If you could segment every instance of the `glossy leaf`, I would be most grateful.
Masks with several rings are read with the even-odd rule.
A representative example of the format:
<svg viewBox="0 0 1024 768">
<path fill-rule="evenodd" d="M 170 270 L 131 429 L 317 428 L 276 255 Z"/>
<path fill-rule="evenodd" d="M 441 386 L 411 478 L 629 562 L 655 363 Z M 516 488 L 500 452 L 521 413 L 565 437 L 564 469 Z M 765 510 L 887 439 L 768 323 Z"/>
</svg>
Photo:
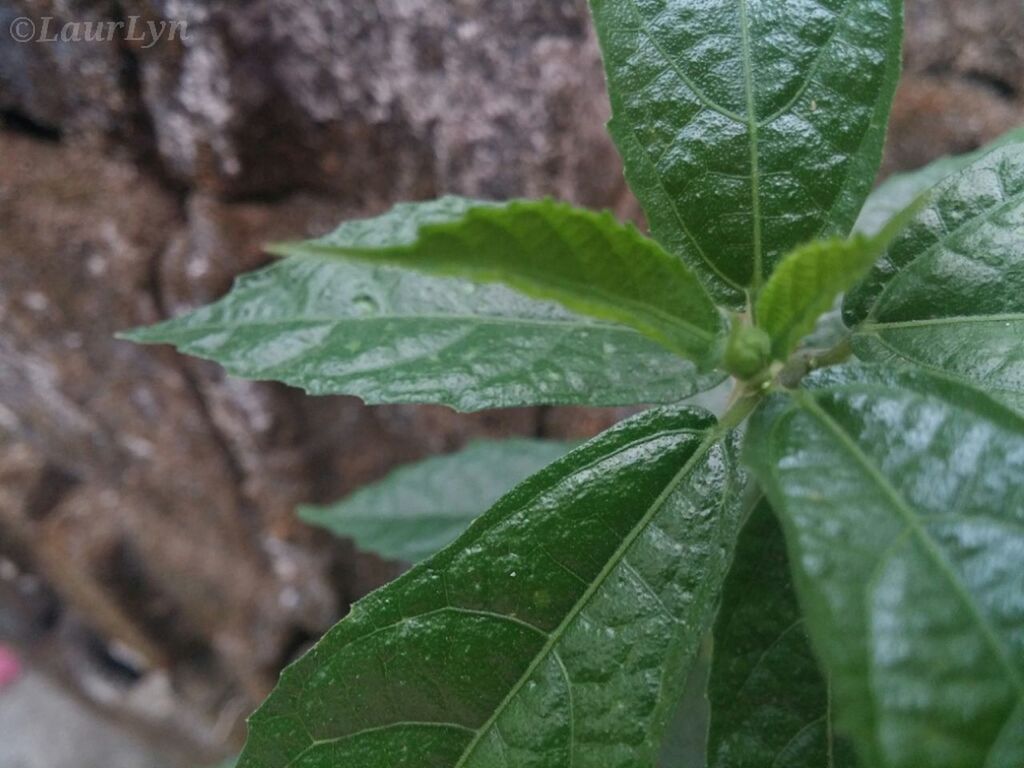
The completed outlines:
<svg viewBox="0 0 1024 768">
<path fill-rule="evenodd" d="M 1024 406 L 1024 144 L 1016 143 L 991 152 L 958 174 L 943 180 L 929 196 L 929 202 L 874 268 L 862 285 L 849 293 L 844 305 L 844 319 L 854 330 L 853 345 L 856 355 L 864 360 L 925 367 L 949 374 L 981 387 L 1018 406 Z"/>
<path fill-rule="evenodd" d="M 743 481 L 735 464 L 731 439 L 723 441 L 712 417 L 692 409 L 670 408 L 647 412 L 617 426 L 519 486 L 470 527 L 454 544 L 362 601 L 309 654 L 285 671 L 277 689 L 250 721 L 250 737 L 239 768 L 337 768 L 510 767 L 606 768 L 652 764 L 661 735 L 713 613 L 740 517 L 734 491 Z"/>
<path fill-rule="evenodd" d="M 277 254 L 292 256 L 314 255 L 352 258 L 404 267 L 438 275 L 460 277 L 486 283 L 502 283 L 534 298 L 558 301 L 573 311 L 630 326 L 683 356 L 710 365 L 722 328 L 722 318 L 696 277 L 683 264 L 630 225 L 619 224 L 607 213 L 599 214 L 547 200 L 497 204 L 450 197 L 428 203 L 399 205 L 376 219 L 349 222 L 319 240 L 274 247 Z"/>
<path fill-rule="evenodd" d="M 644 207 L 655 238 L 699 271 L 717 298 L 738 307 L 769 275 L 785 253 L 812 239 L 848 233 L 873 183 L 878 168 L 891 101 L 899 73 L 902 26 L 902 2 L 892 0 L 591 0 L 605 61 L 614 116 L 609 127 L 623 157 L 629 182 Z"/>
<path fill-rule="evenodd" d="M 1016 768 L 1024 762 L 1024 523 L 1024 419 L 988 397 L 959 383 L 918 372 L 849 367 L 824 371 L 805 380 L 809 390 L 775 397 L 752 421 L 746 445 L 747 457 L 784 524 L 797 586 L 814 645 L 830 675 L 840 729 L 852 734 L 865 765 L 881 768 Z"/>
<path fill-rule="evenodd" d="M 947 177 L 962 170 L 996 149 L 1009 144 L 1024 142 L 1024 127 L 1009 132 L 976 151 L 964 155 L 943 157 L 917 170 L 894 175 L 876 188 L 868 198 L 855 227 L 855 231 L 863 234 L 872 235 L 882 230 L 891 218 L 908 206 L 912 201 Z"/>
<path fill-rule="evenodd" d="M 714 628 L 714 653 L 708 694 L 712 712 L 709 742 L 709 768 L 855 768 L 856 762 L 850 745 L 836 735 L 832 724 L 828 686 L 813 653 L 792 582 L 783 533 L 768 503 L 761 502 L 740 534 L 734 562 L 723 589 L 722 605 Z"/>
<path fill-rule="evenodd" d="M 486 286 L 324 258 L 289 259 L 242 277 L 227 298 L 179 318 L 125 335 L 138 342 L 174 344 L 183 352 L 219 362 L 231 374 L 245 378 L 282 381 L 316 395 L 353 394 L 370 403 L 438 402 L 464 411 L 532 404 L 616 405 L 675 402 L 721 381 L 722 375 L 698 376 L 694 366 L 628 328 L 575 315 L 554 304 L 532 300 L 499 286 Z"/>
<path fill-rule="evenodd" d="M 785 361 L 803 338 L 814 331 L 818 319 L 832 307 L 840 295 L 858 282 L 869 270 L 922 206 L 923 201 L 917 201 L 891 219 L 879 233 L 870 237 L 858 234 L 846 240 L 835 239 L 812 242 L 798 248 L 786 256 L 766 284 L 756 303 L 757 324 L 772 338 L 772 353 L 776 360 Z"/>
<path fill-rule="evenodd" d="M 548 440 L 509 439 L 501 441 L 478 441 L 453 454 L 434 457 L 397 469 L 381 481 L 360 489 L 346 499 L 327 507 L 301 507 L 298 514 L 307 522 L 324 527 L 339 536 L 352 538 L 360 548 L 378 553 L 388 558 L 415 563 L 436 553 L 449 544 L 474 520 L 514 486 L 563 456 L 572 445 Z"/>
</svg>

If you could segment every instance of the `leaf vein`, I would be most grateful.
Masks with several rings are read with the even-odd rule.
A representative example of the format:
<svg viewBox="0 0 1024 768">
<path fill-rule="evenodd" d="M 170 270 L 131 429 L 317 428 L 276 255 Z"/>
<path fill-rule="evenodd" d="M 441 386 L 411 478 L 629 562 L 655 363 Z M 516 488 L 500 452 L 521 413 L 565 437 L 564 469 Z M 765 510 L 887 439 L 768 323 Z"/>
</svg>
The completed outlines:
<svg viewBox="0 0 1024 768">
<path fill-rule="evenodd" d="M 639 7 L 636 0 L 626 0 L 635 14 L 638 24 L 637 31 L 644 35 L 648 39 L 663 61 L 679 78 L 691 92 L 696 100 L 708 109 L 738 123 L 744 122 L 743 116 L 717 103 L 705 94 L 666 52 L 650 28 Z"/>
<path fill-rule="evenodd" d="M 800 392 L 799 399 L 805 410 L 816 418 L 826 430 L 832 433 L 847 452 L 865 471 L 892 506 L 938 571 L 946 580 L 964 606 L 1007 675 L 1020 698 L 1024 700 L 1024 681 L 1019 670 L 1011 662 L 1012 657 L 973 599 L 972 595 L 911 507 L 883 473 L 846 432 L 811 396 Z"/>
<path fill-rule="evenodd" d="M 483 736 L 529 679 L 539 665 L 555 647 L 558 642 L 603 585 L 609 576 L 622 561 L 630 548 L 659 510 L 664 501 L 697 466 L 723 434 L 723 429 L 719 426 L 709 429 L 706 436 L 632 529 L 585 592 L 567 613 L 565 618 L 551 634 L 550 638 L 503 700 L 477 733 L 453 768 L 462 768 L 473 753 Z"/>
</svg>

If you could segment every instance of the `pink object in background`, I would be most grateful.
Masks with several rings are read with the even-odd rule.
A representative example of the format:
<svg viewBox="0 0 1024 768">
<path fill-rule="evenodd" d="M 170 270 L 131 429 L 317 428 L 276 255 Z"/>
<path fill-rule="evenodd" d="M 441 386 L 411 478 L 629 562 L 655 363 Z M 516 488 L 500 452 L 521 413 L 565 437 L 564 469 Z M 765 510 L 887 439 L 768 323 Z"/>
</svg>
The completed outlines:
<svg viewBox="0 0 1024 768">
<path fill-rule="evenodd" d="M 13 650 L 0 644 L 0 691 L 12 684 L 20 677 L 22 670 L 21 663 L 18 657 Z"/>
</svg>

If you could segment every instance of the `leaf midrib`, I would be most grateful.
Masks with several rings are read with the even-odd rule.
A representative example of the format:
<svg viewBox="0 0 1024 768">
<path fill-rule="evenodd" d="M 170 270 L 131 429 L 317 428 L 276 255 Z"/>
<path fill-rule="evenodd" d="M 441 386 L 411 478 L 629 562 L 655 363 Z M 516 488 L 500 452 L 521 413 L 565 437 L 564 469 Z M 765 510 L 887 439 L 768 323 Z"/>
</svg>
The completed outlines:
<svg viewBox="0 0 1024 768">
<path fill-rule="evenodd" d="M 759 123 L 757 119 L 753 77 L 748 0 L 740 0 L 741 51 L 746 97 L 746 118 L 751 165 L 751 183 L 754 262 L 751 289 L 751 312 L 756 305 L 756 298 L 764 279 L 763 272 L 763 228 L 760 191 Z"/>
<path fill-rule="evenodd" d="M 499 620 L 512 622 L 548 638 L 528 668 L 488 720 L 476 729 L 459 723 L 420 721 L 404 721 L 366 728 L 334 738 L 317 740 L 309 734 L 311 743 L 299 752 L 284 768 L 289 768 L 313 748 L 354 738 L 364 733 L 403 726 L 431 727 L 440 728 L 447 727 L 475 733 L 475 737 L 470 742 L 454 768 L 459 768 L 491 726 L 545 658 L 613 570 L 639 535 L 644 531 L 667 498 L 711 448 L 728 431 L 720 423 L 706 429 L 707 434 L 681 468 L 673 477 L 637 524 L 560 624 L 550 632 L 510 615 L 449 605 L 415 616 L 407 616 L 354 638 L 348 643 L 361 642 L 412 619 L 450 611 L 467 614 L 488 616 Z M 640 443 L 659 437 L 674 435 L 698 435 L 703 431 L 690 428 L 679 428 L 661 430 L 640 440 L 635 440 L 618 447 L 612 454 L 621 453 Z M 528 498 L 519 501 L 519 505 L 529 505 L 547 490 L 542 489 Z M 556 650 L 554 654 L 563 672 L 564 664 Z M 594 466 L 601 458 L 586 466 Z M 416 566 L 414 570 L 424 567 Z"/>
<path fill-rule="evenodd" d="M 564 666 L 555 647 L 562 639 L 570 626 L 602 586 L 613 571 L 623 560 L 638 537 L 645 531 L 668 497 L 724 435 L 726 430 L 719 424 L 708 429 L 708 434 L 666 486 L 626 537 L 584 593 L 569 611 L 564 619 L 550 634 L 549 639 L 539 651 L 527 669 L 488 719 L 480 727 L 477 733 L 453 768 L 463 768 L 467 759 L 473 755 L 481 740 L 545 659 L 553 652 L 564 672 Z M 570 742 L 570 766 L 575 746 L 574 742 Z M 567 687 L 571 694 L 571 683 L 566 677 Z"/>
<path fill-rule="evenodd" d="M 960 315 L 944 317 L 891 322 L 879 321 L 861 324 L 855 329 L 854 334 L 875 334 L 889 330 L 909 329 L 953 325 L 962 325 L 1024 321 L 1024 313 L 1006 313 L 1002 314 L 976 315 Z"/>
<path fill-rule="evenodd" d="M 588 320 L 552 320 L 537 318 L 526 318 L 461 314 L 383 315 L 379 314 L 372 316 L 345 316 L 341 317 L 313 316 L 291 319 L 232 322 L 184 323 L 180 331 L 173 328 L 174 332 L 208 332 L 233 331 L 244 328 L 259 328 L 306 324 L 339 326 L 344 324 L 404 321 L 448 321 L 500 325 L 526 325 L 568 327 L 625 333 L 642 338 L 648 338 L 636 329 L 610 321 Z M 167 324 L 177 324 L 176 320 L 170 319 Z M 150 329 L 143 329 L 143 337 Z M 154 326 L 157 331 L 161 326 Z"/>
<path fill-rule="evenodd" d="M 656 323 L 645 322 L 643 327 L 633 326 L 638 331 L 667 346 L 672 340 L 657 323 L 670 327 L 680 334 L 704 343 L 711 343 L 718 335 L 713 331 L 707 330 L 680 316 L 658 306 L 639 299 L 611 294 L 602 287 L 591 283 L 578 283 L 553 277 L 545 272 L 538 280 L 534 272 L 522 272 L 520 276 L 500 268 L 452 268 L 443 266 L 438 268 L 431 267 L 423 271 L 441 276 L 460 277 L 486 284 L 503 284 L 527 294 L 531 291 L 548 294 L 548 287 L 554 288 L 562 297 L 548 299 L 530 296 L 539 300 L 552 300 L 562 304 L 574 311 L 587 313 L 569 306 L 570 303 L 588 304 L 587 296 L 594 296 L 606 312 L 618 313 L 619 308 L 632 310 L 633 316 L 639 318 L 651 318 Z M 349 257 L 371 263 L 387 262 L 389 257 L 376 250 L 309 244 L 301 246 L 307 253 L 317 256 Z M 704 290 L 695 279 L 690 284 L 682 283 L 683 288 L 692 288 L 694 293 Z M 708 320 L 715 322 L 714 306 L 704 294 L 709 310 Z M 397 265 L 409 269 L 418 269 L 404 261 Z M 607 322 L 626 325 L 625 321 L 610 318 Z M 430 230 L 420 229 L 421 236 Z M 683 300 L 694 296 L 680 295 Z"/>
<path fill-rule="evenodd" d="M 692 245 L 706 267 L 715 275 L 729 286 L 741 292 L 746 290 L 745 286 L 726 274 L 708 255 L 687 224 L 679 207 L 679 203 L 675 195 L 671 194 L 665 186 L 665 182 L 657 168 L 646 154 L 639 134 L 635 127 L 630 122 L 626 121 L 624 126 L 630 133 L 639 153 L 641 153 L 641 161 L 649 164 L 653 172 L 653 177 L 664 194 L 670 209 L 682 232 Z"/>
<path fill-rule="evenodd" d="M 805 392 L 796 392 L 793 397 L 830 432 L 834 435 L 844 449 L 867 473 L 905 523 L 904 532 L 913 536 L 964 605 L 1013 685 L 1020 700 L 1024 700 L 1024 682 L 1002 642 L 974 601 L 973 597 L 921 523 L 913 509 L 874 463 L 831 416 L 817 402 L 813 396 Z"/>
</svg>

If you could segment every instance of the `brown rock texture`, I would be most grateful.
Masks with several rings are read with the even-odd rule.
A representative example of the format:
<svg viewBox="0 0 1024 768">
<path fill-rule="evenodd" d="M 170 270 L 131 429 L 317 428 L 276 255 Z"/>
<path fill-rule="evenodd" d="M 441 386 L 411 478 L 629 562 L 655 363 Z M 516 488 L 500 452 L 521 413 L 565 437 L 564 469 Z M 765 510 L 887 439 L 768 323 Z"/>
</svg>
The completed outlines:
<svg viewBox="0 0 1024 768">
<path fill-rule="evenodd" d="M 906 0 L 905 75 L 898 92 L 892 118 L 884 173 L 917 167 L 941 155 L 967 152 L 1024 122 L 1024 4 L 1018 0 L 978 0 L 972 3 L 955 0 Z"/>
<path fill-rule="evenodd" d="M 503 0 L 283 0 L 240 3 L 224 0 L 128 0 L 119 3 L 7 0 L 5 18 L 25 15 L 42 27 L 44 17 L 53 16 L 52 29 L 67 20 L 140 18 L 146 21 L 184 21 L 187 37 L 154 45 L 139 41 L 23 46 L 4 40 L 0 49 L 0 106 L 60 135 L 95 143 L 132 144 L 139 153 L 155 147 L 156 161 L 172 180 L 186 187 L 224 195 L 276 195 L 295 190 L 318 190 L 349 201 L 374 202 L 429 197 L 448 190 L 489 198 L 551 194 L 594 205 L 616 202 L 625 192 L 612 147 L 603 129 L 606 111 L 600 62 L 584 2 L 573 0 L 510 2 Z"/>
<path fill-rule="evenodd" d="M 377 212 L 392 202 L 451 192 L 494 198 L 550 195 L 635 216 L 614 149 L 603 130 L 607 109 L 599 58 L 583 0 L 110 0 L 0 0 L 0 364 L 0 634 L 31 648 L 35 659 L 90 701 L 195 758 L 213 754 L 240 737 L 241 720 L 270 687 L 279 668 L 346 611 L 352 600 L 395 574 L 397 568 L 303 527 L 292 513 L 297 502 L 328 501 L 381 476 L 396 464 L 456 448 L 474 436 L 515 434 L 586 438 L 628 413 L 624 410 L 528 409 L 463 416 L 432 407 L 367 408 L 349 398 L 308 399 L 280 386 L 230 380 L 215 366 L 114 340 L 117 331 L 184 311 L 224 294 L 234 276 L 263 263 L 262 242 L 322 233 L 347 217 Z M 1024 7 L 1019 0 L 908 0 L 907 71 L 894 110 L 886 170 L 914 167 L 942 154 L 969 150 L 1024 121 Z M 18 15 L 34 19 L 187 21 L 188 40 L 16 44 L 5 32 Z"/>
<path fill-rule="evenodd" d="M 0 501 L 0 551 L 8 558 L 10 579 L 27 576 L 46 584 L 55 614 L 37 627 L 47 644 L 24 627 L 24 635 L 86 695 L 173 738 L 215 749 L 269 689 L 280 666 L 337 619 L 352 600 L 396 573 L 395 569 L 313 532 L 295 521 L 294 508 L 299 502 L 332 499 L 382 474 L 394 464 L 456 447 L 475 435 L 536 434 L 541 412 L 531 408 L 461 418 L 442 408 L 365 408 L 351 398 L 308 400 L 285 388 L 228 379 L 214 366 L 115 340 L 115 332 L 212 299 L 227 289 L 232 275 L 261 263 L 260 242 L 314 230 L 323 215 L 335 220 L 354 211 L 310 197 L 276 204 L 225 204 L 197 193 L 182 208 L 135 166 L 9 133 L 0 135 L 2 266 L 0 285 L 0 472 L 6 479 Z M 128 693 L 155 687 L 162 695 L 131 698 Z"/>
</svg>

